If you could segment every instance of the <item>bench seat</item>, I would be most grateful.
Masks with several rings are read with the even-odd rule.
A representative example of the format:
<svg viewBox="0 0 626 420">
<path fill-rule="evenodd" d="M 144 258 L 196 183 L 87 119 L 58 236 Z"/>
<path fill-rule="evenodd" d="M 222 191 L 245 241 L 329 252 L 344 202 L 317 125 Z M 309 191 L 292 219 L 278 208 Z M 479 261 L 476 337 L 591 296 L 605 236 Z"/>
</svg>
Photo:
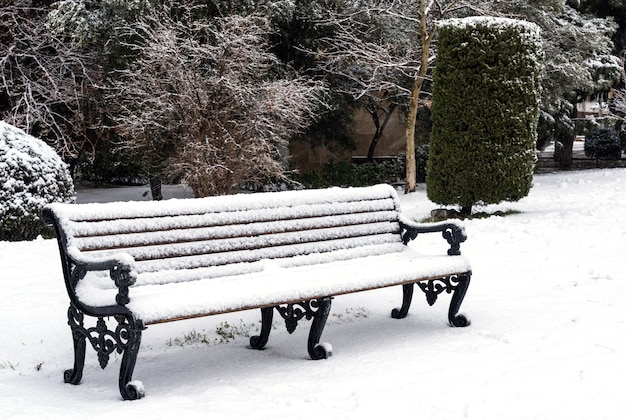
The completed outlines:
<svg viewBox="0 0 626 420">
<path fill-rule="evenodd" d="M 130 291 L 131 300 L 127 307 L 147 324 L 182 318 L 216 314 L 302 301 L 415 282 L 419 280 L 436 279 L 454 274 L 460 275 L 471 270 L 468 261 L 462 256 L 422 255 L 401 244 L 394 247 L 387 247 L 389 252 L 379 255 L 342 259 L 337 254 L 337 261 L 313 264 L 306 264 L 306 258 L 294 267 L 294 261 L 284 260 L 264 260 L 253 263 L 242 263 L 235 274 L 190 281 L 177 281 L 177 277 L 187 278 L 202 274 L 203 269 L 189 270 L 191 274 L 178 271 L 159 273 L 169 279 L 167 284 L 142 284 L 142 275 L 138 276 L 137 282 Z M 88 306 L 115 305 L 116 290 L 106 276 L 88 276 L 80 282 L 76 290 L 79 299 Z"/>
</svg>

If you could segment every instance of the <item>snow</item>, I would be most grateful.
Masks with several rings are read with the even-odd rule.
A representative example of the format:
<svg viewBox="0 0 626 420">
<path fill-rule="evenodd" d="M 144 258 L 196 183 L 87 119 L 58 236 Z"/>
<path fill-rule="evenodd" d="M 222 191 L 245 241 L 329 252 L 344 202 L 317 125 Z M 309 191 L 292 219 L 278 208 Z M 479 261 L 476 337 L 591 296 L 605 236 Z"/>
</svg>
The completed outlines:
<svg viewBox="0 0 626 420">
<path fill-rule="evenodd" d="M 456 28 L 460 28 L 481 26 L 505 30 L 512 27 L 524 28 L 526 32 L 530 33 L 533 37 L 538 37 L 541 30 L 537 24 L 527 21 L 508 18 L 488 16 L 470 16 L 472 17 L 460 18 L 452 18 L 443 20 L 439 23 L 441 27 L 448 26 Z"/>
<path fill-rule="evenodd" d="M 287 207 L 296 215 L 301 217 L 332 213 L 337 211 L 333 208 L 329 209 L 329 204 L 340 206 L 343 204 L 350 205 L 349 201 L 357 201 L 356 208 L 348 208 L 352 211 L 356 211 L 359 206 L 367 206 L 366 211 L 389 206 L 385 204 L 384 200 L 391 199 L 388 185 L 383 184 L 363 189 L 350 189 L 334 188 L 319 190 L 315 192 L 299 190 L 293 191 L 286 191 L 279 194 L 268 193 L 260 195 L 240 194 L 233 196 L 223 196 L 192 200 L 166 200 L 156 203 L 128 203 L 118 202 L 114 207 L 100 203 L 83 204 L 79 206 L 68 205 L 63 203 L 52 203 L 51 209 L 58 209 L 74 221 L 89 220 L 100 220 L 112 218 L 130 218 L 164 216 L 199 214 L 210 212 L 232 212 L 281 207 Z M 265 217 L 265 211 L 255 213 L 257 219 Z M 368 201 L 364 204 L 358 203 L 358 200 L 375 200 L 380 198 L 380 202 Z M 227 224 L 231 221 L 227 220 L 222 222 Z M 318 206 L 306 206 L 312 204 Z M 297 211 L 301 209 L 305 212 Z"/>
<path fill-rule="evenodd" d="M 215 330 L 225 325 L 258 328 L 260 315 L 257 310 L 150 326 L 144 333 L 134 379 L 145 384 L 146 398 L 122 403 L 117 385 L 119 356 L 102 372 L 94 352 L 89 348 L 81 386 L 64 385 L 61 372 L 72 365 L 72 342 L 66 318 L 67 304 L 56 241 L 0 242 L 0 302 L 0 408 L 3 419 L 133 416 L 137 418 L 198 418 L 241 419 L 251 417 L 312 419 L 321 416 L 336 419 L 408 417 L 433 420 L 622 419 L 626 406 L 620 382 L 626 374 L 626 312 L 624 308 L 626 261 L 622 256 L 626 229 L 626 169 L 611 169 L 536 175 L 530 195 L 519 202 L 488 206 L 484 211 L 513 210 L 514 214 L 465 221 L 468 239 L 460 249 L 473 266 L 473 279 L 461 310 L 473 321 L 468 328 L 447 327 L 449 295 L 445 295 L 431 308 L 417 289 L 409 316 L 401 321 L 390 318 L 390 310 L 400 305 L 401 288 L 389 288 L 336 297 L 321 341 L 331 343 L 334 355 L 327 360 L 309 361 L 306 349 L 308 322 L 302 321 L 292 336 L 285 331 L 278 316 L 265 351 L 247 349 L 247 338 L 239 336 L 220 344 Z M 412 217 L 423 218 L 435 207 L 423 190 L 399 197 L 403 210 Z M 439 235 L 423 235 L 416 243 L 448 248 Z M 103 191 L 88 191 L 103 201 L 110 199 Z M 206 335 L 208 340 L 191 340 L 196 335 Z"/>
<path fill-rule="evenodd" d="M 73 233 L 82 236 L 74 241 L 80 249 L 86 250 L 91 249 L 120 247 L 126 244 L 139 244 L 144 245 L 168 242 L 173 243 L 193 240 L 199 237 L 206 238 L 236 238 L 246 235 L 250 236 L 264 234 L 269 232 L 282 233 L 298 230 L 307 230 L 312 229 L 323 224 L 327 229 L 333 226 L 343 226 L 359 223 L 368 223 L 387 222 L 397 217 L 397 213 L 393 211 L 380 211 L 357 216 L 350 214 L 340 215 L 330 219 L 326 217 L 309 217 L 305 219 L 290 220 L 286 218 L 278 221 L 271 221 L 263 222 L 260 218 L 258 224 L 253 224 L 244 214 L 238 214 L 236 219 L 230 214 L 223 213 L 198 215 L 183 217 L 168 217 L 159 219 L 159 231 L 154 231 L 154 219 L 146 218 L 128 220 L 95 222 L 87 224 L 79 223 L 74 225 Z M 85 238 L 81 235 L 99 235 L 91 238 Z M 230 220 L 239 224 L 229 225 L 225 223 Z M 125 231 L 123 236 L 118 234 Z"/>
<path fill-rule="evenodd" d="M 50 146 L 20 129 L 0 120 L 0 187 L 0 224 L 4 228 L 0 232 L 0 237 L 4 239 L 12 239 L 33 238 L 37 235 L 32 232 L 24 232 L 25 226 L 39 220 L 39 212 L 44 205 L 56 201 L 63 201 L 72 202 L 74 198 L 74 189 L 67 166 Z"/>
<path fill-rule="evenodd" d="M 147 285 L 132 288 L 129 294 L 131 301 L 127 306 L 146 323 L 158 322 L 164 319 L 173 319 L 205 313 L 219 313 L 286 302 L 306 301 L 321 296 L 330 296 L 387 286 L 420 278 L 436 278 L 453 273 L 463 273 L 469 271 L 469 265 L 465 258 L 460 256 L 421 256 L 406 248 L 393 253 L 388 253 L 356 259 L 352 258 L 318 265 L 284 267 L 274 260 L 268 265 L 267 260 L 259 261 L 262 270 L 240 273 L 236 276 L 204 279 L 196 281 L 179 282 L 179 273 L 172 274 L 178 282 L 174 284 L 158 285 Z M 82 302 L 91 306 L 115 305 L 116 289 L 104 289 L 93 285 L 93 280 L 89 277 L 77 285 L 77 295 Z"/>
</svg>

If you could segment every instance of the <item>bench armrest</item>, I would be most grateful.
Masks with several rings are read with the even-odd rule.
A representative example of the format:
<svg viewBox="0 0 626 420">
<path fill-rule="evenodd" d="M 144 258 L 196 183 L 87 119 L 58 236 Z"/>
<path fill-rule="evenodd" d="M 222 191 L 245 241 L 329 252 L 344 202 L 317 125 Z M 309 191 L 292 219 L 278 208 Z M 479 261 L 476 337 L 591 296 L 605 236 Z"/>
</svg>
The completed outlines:
<svg viewBox="0 0 626 420">
<path fill-rule="evenodd" d="M 423 233 L 442 232 L 442 235 L 450 245 L 450 249 L 447 251 L 448 255 L 460 255 L 460 243 L 465 241 L 467 238 L 463 225 L 456 221 L 447 221 L 431 223 L 419 223 L 409 219 L 401 215 L 399 221 L 401 226 L 404 231 L 402 234 L 402 239 L 405 244 L 416 238 L 418 234 Z"/>
<path fill-rule="evenodd" d="M 75 247 L 71 246 L 67 248 L 67 256 L 77 268 L 76 273 L 82 273 L 78 275 L 83 278 L 87 271 L 110 271 L 110 276 L 118 290 L 116 297 L 116 303 L 123 306 L 129 303 L 130 299 L 128 296 L 129 288 L 137 281 L 137 274 L 134 268 L 134 259 L 128 253 L 122 253 L 115 255 L 103 257 L 95 257 L 87 256 Z"/>
</svg>

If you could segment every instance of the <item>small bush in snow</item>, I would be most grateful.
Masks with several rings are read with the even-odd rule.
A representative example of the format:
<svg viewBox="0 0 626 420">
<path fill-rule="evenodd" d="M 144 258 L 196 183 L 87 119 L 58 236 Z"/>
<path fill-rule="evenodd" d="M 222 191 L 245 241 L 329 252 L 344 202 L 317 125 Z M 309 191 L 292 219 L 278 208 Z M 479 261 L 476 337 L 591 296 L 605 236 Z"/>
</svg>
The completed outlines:
<svg viewBox="0 0 626 420">
<path fill-rule="evenodd" d="M 74 186 L 66 165 L 48 144 L 27 134 L 23 131 L 0 120 L 0 183 L 2 187 L 0 191 L 0 240 L 10 241 L 31 240 L 42 234 L 46 235 L 50 233 L 46 228 L 40 216 L 41 210 L 46 204 L 53 202 L 71 202 L 75 199 Z"/>
<path fill-rule="evenodd" d="M 616 160 L 621 158 L 621 143 L 618 135 L 613 129 L 601 128 L 603 129 L 598 129 L 585 137 L 585 144 L 584 146 L 585 156 L 598 159 L 614 159 Z"/>
</svg>

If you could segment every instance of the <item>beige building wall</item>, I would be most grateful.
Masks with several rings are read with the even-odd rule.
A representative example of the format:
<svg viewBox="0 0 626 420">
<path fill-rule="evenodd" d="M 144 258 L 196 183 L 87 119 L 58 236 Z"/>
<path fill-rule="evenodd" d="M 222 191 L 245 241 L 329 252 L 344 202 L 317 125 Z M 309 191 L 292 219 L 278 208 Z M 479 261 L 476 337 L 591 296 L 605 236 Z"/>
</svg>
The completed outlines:
<svg viewBox="0 0 626 420">
<path fill-rule="evenodd" d="M 337 147 L 322 146 L 314 148 L 310 147 L 307 141 L 302 140 L 292 142 L 290 146 L 291 168 L 304 172 L 321 170 L 326 162 L 332 160 L 336 161 L 349 160 L 354 156 L 366 156 L 371 141 L 375 133 L 375 126 L 371 117 L 365 110 L 358 110 L 354 116 L 352 125 L 353 139 L 356 144 L 356 150 L 352 151 Z M 375 156 L 395 156 L 405 151 L 405 143 L 404 120 L 396 110 L 387 125 L 382 136 L 375 149 Z"/>
</svg>

